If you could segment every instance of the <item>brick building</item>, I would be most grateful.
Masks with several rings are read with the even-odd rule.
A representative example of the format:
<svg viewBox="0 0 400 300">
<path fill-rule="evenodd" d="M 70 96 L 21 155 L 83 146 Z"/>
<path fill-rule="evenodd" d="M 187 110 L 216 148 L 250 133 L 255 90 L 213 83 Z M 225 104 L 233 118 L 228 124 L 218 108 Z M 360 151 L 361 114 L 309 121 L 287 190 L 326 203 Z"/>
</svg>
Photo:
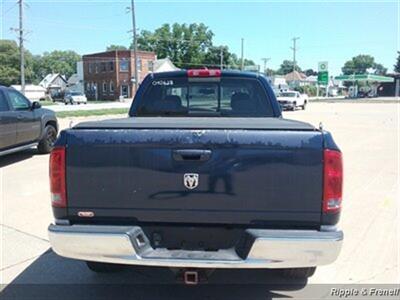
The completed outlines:
<svg viewBox="0 0 400 300">
<path fill-rule="evenodd" d="M 134 55 L 133 51 L 127 50 L 115 50 L 110 51 L 85 55 L 82 58 L 83 62 L 84 86 L 85 93 L 88 99 L 94 99 L 115 100 L 122 96 L 130 98 L 135 94 L 133 78 L 134 80 Z M 154 62 L 156 58 L 155 53 L 144 51 L 137 51 L 138 59 L 138 71 L 139 83 L 143 80 L 148 73 L 152 71 Z"/>
</svg>

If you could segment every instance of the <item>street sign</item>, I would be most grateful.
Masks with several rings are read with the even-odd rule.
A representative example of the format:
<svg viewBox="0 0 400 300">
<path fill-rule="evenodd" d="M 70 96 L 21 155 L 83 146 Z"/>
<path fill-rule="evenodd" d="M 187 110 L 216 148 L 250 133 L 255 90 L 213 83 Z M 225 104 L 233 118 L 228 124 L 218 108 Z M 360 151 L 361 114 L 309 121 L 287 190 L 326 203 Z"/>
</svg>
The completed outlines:
<svg viewBox="0 0 400 300">
<path fill-rule="evenodd" d="M 328 62 L 326 61 L 322 62 L 319 62 L 318 65 L 318 72 L 323 72 L 328 71 Z"/>
<path fill-rule="evenodd" d="M 328 72 L 326 71 L 322 72 L 318 72 L 318 83 L 321 84 L 326 84 L 324 85 L 328 84 L 329 78 Z"/>
<path fill-rule="evenodd" d="M 328 63 L 327 61 L 323 61 L 318 63 L 318 83 L 321 84 L 327 85 L 329 81 L 328 67 Z"/>
</svg>

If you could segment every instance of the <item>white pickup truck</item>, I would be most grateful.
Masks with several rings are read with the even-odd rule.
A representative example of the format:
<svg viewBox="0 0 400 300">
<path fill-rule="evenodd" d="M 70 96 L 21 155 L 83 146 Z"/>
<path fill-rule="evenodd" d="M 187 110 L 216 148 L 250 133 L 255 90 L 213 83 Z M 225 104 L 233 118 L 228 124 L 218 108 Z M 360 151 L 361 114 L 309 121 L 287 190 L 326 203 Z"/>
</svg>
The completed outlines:
<svg viewBox="0 0 400 300">
<path fill-rule="evenodd" d="M 305 109 L 308 101 L 308 97 L 306 94 L 302 94 L 296 91 L 285 91 L 287 92 L 282 92 L 278 95 L 277 99 L 283 110 L 284 109 L 296 110 L 297 107 L 301 107 L 304 111 Z"/>
</svg>

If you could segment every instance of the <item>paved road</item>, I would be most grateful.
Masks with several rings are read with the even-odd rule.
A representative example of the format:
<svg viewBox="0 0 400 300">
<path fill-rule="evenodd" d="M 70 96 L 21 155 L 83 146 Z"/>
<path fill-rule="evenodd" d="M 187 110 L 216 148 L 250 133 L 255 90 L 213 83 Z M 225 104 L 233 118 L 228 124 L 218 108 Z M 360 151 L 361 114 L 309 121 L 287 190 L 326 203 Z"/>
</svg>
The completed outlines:
<svg viewBox="0 0 400 300">
<path fill-rule="evenodd" d="M 395 104 L 341 104 L 313 103 L 308 106 L 306 111 L 285 112 L 285 117 L 309 122 L 317 126 L 321 120 L 325 128 L 333 132 L 334 136 L 344 153 L 345 172 L 344 195 L 344 209 L 340 225 L 345 230 L 345 240 L 342 252 L 337 262 L 329 266 L 320 267 L 308 283 L 399 283 L 399 225 L 398 221 L 399 201 L 399 106 Z M 88 271 L 83 263 L 58 257 L 50 250 L 46 229 L 52 218 L 49 202 L 48 173 L 48 155 L 37 155 L 33 150 L 0 158 L 1 242 L 1 283 L 27 283 L 58 284 L 63 283 L 98 284 L 90 287 L 90 296 L 87 287 L 74 287 L 74 291 L 79 291 L 87 299 L 105 295 L 103 283 L 126 284 L 140 284 L 131 292 L 139 298 L 166 298 L 183 297 L 215 298 L 246 299 L 259 299 L 301 295 L 305 282 L 291 282 L 291 286 L 282 286 L 282 280 L 276 273 L 269 271 L 218 271 L 210 278 L 211 284 L 190 289 L 180 285 L 172 287 L 168 284 L 175 282 L 172 273 L 167 270 L 129 269 L 119 274 L 96 275 Z M 5 293 L 14 293 L 21 292 L 21 286 L 11 285 L 6 288 Z M 67 127 L 71 119 L 62 119 L 61 123 L 62 127 Z M 326 292 L 321 291 L 320 297 L 326 296 Z M 273 288 L 264 284 L 271 283 Z M 82 119 L 70 118 L 75 121 Z M 306 289 L 314 285 L 308 285 Z"/>
</svg>

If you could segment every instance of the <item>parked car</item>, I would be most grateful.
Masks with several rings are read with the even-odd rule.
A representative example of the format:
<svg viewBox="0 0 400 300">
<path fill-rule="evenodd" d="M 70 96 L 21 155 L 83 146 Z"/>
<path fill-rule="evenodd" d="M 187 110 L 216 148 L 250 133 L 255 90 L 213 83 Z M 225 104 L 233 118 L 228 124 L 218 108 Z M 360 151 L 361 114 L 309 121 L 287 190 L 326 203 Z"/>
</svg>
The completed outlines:
<svg viewBox="0 0 400 300">
<path fill-rule="evenodd" d="M 66 92 L 64 96 L 64 102 L 66 105 L 69 104 L 73 105 L 74 104 L 87 104 L 87 99 L 85 95 L 83 93 L 79 92 L 74 92 L 70 91 L 72 92 Z"/>
<path fill-rule="evenodd" d="M 357 98 L 370 98 L 377 97 L 377 96 L 374 92 L 373 90 L 359 90 L 357 94 Z"/>
<path fill-rule="evenodd" d="M 340 251 L 343 234 L 336 226 L 340 217 L 342 194 L 342 156 L 330 133 L 303 122 L 283 119 L 279 105 L 266 79 L 256 74 L 215 70 L 189 70 L 150 74 L 142 82 L 131 107 L 127 118 L 82 123 L 61 132 L 50 158 L 51 197 L 55 223 L 49 226 L 49 237 L 52 248 L 58 255 L 85 261 L 90 269 L 97 272 L 107 271 L 119 264 L 154 266 L 183 269 L 182 276 L 187 284 L 196 284 L 203 268 L 281 269 L 287 277 L 306 278 L 313 274 L 317 266 L 329 264 L 335 261 Z"/>
<path fill-rule="evenodd" d="M 278 101 L 282 108 L 285 109 L 296 110 L 298 106 L 299 107 L 300 107 L 304 110 L 305 110 L 308 100 L 308 96 L 307 96 L 296 91 L 288 91 L 286 92 L 281 92 L 277 98 Z"/>
<path fill-rule="evenodd" d="M 56 117 L 53 111 L 43 108 L 39 102 L 31 102 L 22 94 L 15 89 L 2 86 L 0 86 L 0 156 L 37 146 L 39 153 L 48 153 L 50 152 L 57 137 L 58 125 Z"/>
</svg>

